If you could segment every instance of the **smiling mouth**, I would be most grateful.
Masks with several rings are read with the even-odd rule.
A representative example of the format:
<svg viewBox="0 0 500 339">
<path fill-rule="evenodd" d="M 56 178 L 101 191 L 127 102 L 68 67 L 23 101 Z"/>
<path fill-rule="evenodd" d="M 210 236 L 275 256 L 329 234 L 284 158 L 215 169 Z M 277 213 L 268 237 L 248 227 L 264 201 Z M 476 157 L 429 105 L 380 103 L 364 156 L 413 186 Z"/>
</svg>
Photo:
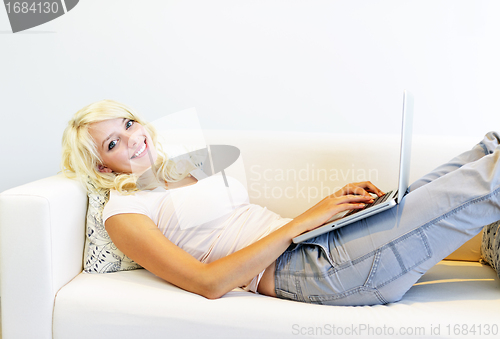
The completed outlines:
<svg viewBox="0 0 500 339">
<path fill-rule="evenodd" d="M 133 155 L 131 159 L 136 158 L 142 155 L 146 148 L 147 144 L 146 143 L 146 139 L 144 142 L 144 145 Z"/>
</svg>

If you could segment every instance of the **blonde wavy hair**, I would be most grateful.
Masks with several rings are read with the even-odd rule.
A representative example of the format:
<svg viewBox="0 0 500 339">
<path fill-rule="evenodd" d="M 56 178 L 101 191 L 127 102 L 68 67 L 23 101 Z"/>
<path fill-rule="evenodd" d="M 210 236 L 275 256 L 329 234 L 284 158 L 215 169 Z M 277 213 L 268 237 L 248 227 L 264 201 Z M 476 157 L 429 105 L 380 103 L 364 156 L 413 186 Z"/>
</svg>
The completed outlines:
<svg viewBox="0 0 500 339">
<path fill-rule="evenodd" d="M 61 165 L 63 173 L 68 177 L 80 180 L 89 191 L 96 188 L 101 189 L 114 189 L 122 193 L 130 193 L 138 190 L 137 183 L 138 178 L 136 174 L 114 173 L 103 173 L 98 170 L 98 166 L 103 163 L 98 153 L 95 142 L 89 132 L 89 128 L 91 124 L 111 119 L 122 118 L 133 120 L 142 125 L 150 135 L 159 156 L 151 170 L 159 182 L 173 182 L 178 181 L 185 177 L 188 173 L 179 171 L 175 163 L 169 159 L 158 142 L 158 136 L 154 127 L 142 119 L 138 113 L 128 106 L 112 100 L 103 100 L 91 104 L 78 111 L 69 122 L 63 134 L 62 145 L 62 158 Z"/>
</svg>

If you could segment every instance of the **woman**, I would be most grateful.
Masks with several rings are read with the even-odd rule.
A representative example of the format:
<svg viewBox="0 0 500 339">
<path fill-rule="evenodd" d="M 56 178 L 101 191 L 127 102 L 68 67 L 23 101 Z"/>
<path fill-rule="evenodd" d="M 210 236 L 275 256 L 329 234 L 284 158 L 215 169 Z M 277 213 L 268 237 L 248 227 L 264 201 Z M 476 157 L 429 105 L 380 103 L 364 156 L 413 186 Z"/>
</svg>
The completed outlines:
<svg viewBox="0 0 500 339">
<path fill-rule="evenodd" d="M 152 273 L 181 288 L 209 298 L 218 298 L 237 287 L 271 296 L 306 302 L 336 305 L 367 305 L 382 304 L 399 300 L 423 273 L 481 230 L 482 226 L 500 219 L 499 135 L 491 132 L 476 146 L 414 183 L 403 201 L 397 207 L 297 245 L 292 245 L 292 238 L 317 227 L 339 212 L 362 208 L 373 200 L 372 193 L 380 196 L 384 193 L 370 182 L 352 183 L 324 199 L 294 219 L 285 219 L 259 206 L 250 204 L 243 198 L 231 202 L 232 206 L 222 202 L 221 188 L 207 178 L 199 181 L 185 170 L 181 171 L 164 155 L 156 141 L 156 132 L 129 107 L 113 101 L 105 100 L 90 105 L 77 112 L 66 128 L 63 138 L 63 167 L 66 173 L 75 175 L 87 184 L 112 190 L 103 214 L 106 230 L 116 246 L 130 258 Z M 241 197 L 241 188 L 233 181 L 230 186 L 234 197 Z M 206 194 L 214 195 L 201 204 L 189 198 Z M 218 212 L 216 219 L 197 212 L 201 210 Z M 146 187 L 139 189 L 139 178 L 147 178 Z"/>
</svg>

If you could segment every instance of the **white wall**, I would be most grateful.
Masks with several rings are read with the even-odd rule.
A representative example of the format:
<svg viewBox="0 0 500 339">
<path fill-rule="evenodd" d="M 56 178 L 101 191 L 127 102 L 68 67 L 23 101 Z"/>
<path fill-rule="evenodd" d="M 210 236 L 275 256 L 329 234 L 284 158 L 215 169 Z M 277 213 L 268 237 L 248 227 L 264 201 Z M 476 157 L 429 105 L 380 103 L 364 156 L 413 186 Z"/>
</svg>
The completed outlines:
<svg viewBox="0 0 500 339">
<path fill-rule="evenodd" d="M 411 89 L 415 97 L 415 134 L 482 136 L 487 130 L 500 129 L 498 102 L 500 86 L 500 50 L 498 46 L 500 27 L 500 1 L 402 1 L 332 1 L 307 0 L 223 1 L 81 0 L 74 9 L 58 19 L 24 32 L 12 34 L 6 12 L 0 8 L 0 111 L 2 122 L 0 137 L 2 173 L 0 191 L 58 172 L 62 130 L 72 114 L 88 103 L 106 98 L 122 101 L 138 109 L 150 120 L 190 107 L 196 107 L 203 128 L 331 132 L 336 133 L 398 133 L 403 88 Z"/>
</svg>

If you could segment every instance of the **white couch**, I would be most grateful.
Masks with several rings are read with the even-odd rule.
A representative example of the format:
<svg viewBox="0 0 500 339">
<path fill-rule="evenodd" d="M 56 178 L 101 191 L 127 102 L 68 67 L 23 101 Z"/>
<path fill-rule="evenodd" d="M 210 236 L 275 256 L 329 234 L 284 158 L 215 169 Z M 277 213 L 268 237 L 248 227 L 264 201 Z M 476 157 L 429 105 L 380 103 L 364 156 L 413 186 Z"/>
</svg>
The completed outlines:
<svg viewBox="0 0 500 339">
<path fill-rule="evenodd" d="M 272 298 L 236 289 L 218 300 L 209 300 L 178 288 L 141 269 L 132 271 L 103 274 L 87 274 L 82 272 L 87 197 L 81 186 L 60 174 L 5 191 L 0 196 L 0 224 L 2 328 L 3 339 L 174 338 L 292 338 L 355 335 L 359 337 L 387 336 L 402 337 L 411 334 L 424 338 L 461 337 L 498 332 L 500 309 L 500 282 L 492 268 L 479 263 L 479 236 L 453 258 L 467 258 L 474 261 L 444 260 L 426 273 L 399 302 L 382 306 L 362 307 L 338 307 L 306 304 Z M 213 131 L 205 135 L 209 144 L 231 144 L 241 149 L 240 159 L 225 172 L 246 182 L 251 200 L 287 217 L 295 217 L 333 189 L 350 181 L 371 180 L 384 190 L 394 187 L 397 183 L 399 136 L 333 135 L 294 133 Z M 481 139 L 414 136 L 411 176 L 413 180 Z"/>
</svg>

